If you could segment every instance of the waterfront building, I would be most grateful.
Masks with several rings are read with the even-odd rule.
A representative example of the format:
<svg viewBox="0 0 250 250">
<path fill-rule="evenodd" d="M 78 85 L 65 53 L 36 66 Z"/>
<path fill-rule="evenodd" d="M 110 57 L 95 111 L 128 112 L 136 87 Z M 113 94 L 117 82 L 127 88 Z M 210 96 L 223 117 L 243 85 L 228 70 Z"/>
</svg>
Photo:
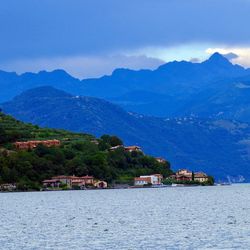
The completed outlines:
<svg viewBox="0 0 250 250">
<path fill-rule="evenodd" d="M 48 187 L 59 187 L 61 183 L 62 184 L 66 185 L 68 188 L 77 187 L 75 186 L 82 187 L 91 186 L 101 188 L 106 188 L 108 184 L 105 181 L 95 180 L 93 176 L 90 176 L 88 175 L 80 177 L 76 176 L 71 176 L 61 175 L 59 176 L 55 176 L 53 177 L 49 180 L 44 180 L 43 182 L 43 186 Z"/>
<path fill-rule="evenodd" d="M 15 191 L 17 187 L 15 183 L 3 183 L 5 184 L 1 184 L 0 187 L 0 191 Z"/>
<path fill-rule="evenodd" d="M 194 180 L 197 181 L 201 183 L 206 182 L 208 181 L 208 177 L 207 174 L 206 174 L 202 172 L 198 172 L 194 174 Z"/>
<path fill-rule="evenodd" d="M 61 183 L 59 180 L 55 179 L 52 179 L 48 180 L 44 180 L 43 182 L 43 186 L 46 187 L 59 188 L 59 187 Z"/>
<path fill-rule="evenodd" d="M 158 185 L 162 184 L 163 176 L 160 174 L 154 174 L 152 175 L 142 176 L 134 178 L 134 185 L 137 186 L 141 186 L 150 184 L 154 185 Z"/>
<path fill-rule="evenodd" d="M 175 179 L 178 181 L 192 181 L 193 176 L 192 172 L 186 169 L 181 169 L 177 171 L 175 175 Z"/>
<path fill-rule="evenodd" d="M 95 177 L 91 176 L 86 175 L 86 176 L 81 177 L 82 181 L 83 179 L 86 185 L 93 185 L 94 183 L 94 178 Z"/>
<path fill-rule="evenodd" d="M 73 186 L 72 185 L 72 177 L 73 177 L 75 176 L 71 176 L 59 175 L 61 176 L 56 176 L 52 177 L 52 180 L 57 180 L 62 184 L 64 184 L 68 186 L 69 187 Z"/>
<path fill-rule="evenodd" d="M 135 178 L 134 179 L 134 185 L 137 186 L 142 186 L 147 185 L 151 183 L 151 178 L 149 177 L 137 177 Z"/>
<path fill-rule="evenodd" d="M 107 182 L 103 181 L 99 181 L 101 180 L 94 182 L 94 186 L 97 188 L 103 189 L 108 187 L 108 186 Z"/>
<path fill-rule="evenodd" d="M 177 181 L 197 181 L 201 183 L 207 182 L 208 180 L 209 179 L 207 174 L 203 172 L 198 172 L 194 173 L 186 169 L 179 169 L 174 175 L 170 176 L 171 179 L 175 179 Z"/>
</svg>

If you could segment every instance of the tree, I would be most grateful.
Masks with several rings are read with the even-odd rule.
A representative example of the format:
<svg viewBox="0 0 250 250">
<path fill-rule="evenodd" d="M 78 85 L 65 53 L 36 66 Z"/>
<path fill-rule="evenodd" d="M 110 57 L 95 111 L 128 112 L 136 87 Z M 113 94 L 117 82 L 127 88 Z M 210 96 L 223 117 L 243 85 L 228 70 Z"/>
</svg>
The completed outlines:
<svg viewBox="0 0 250 250">
<path fill-rule="evenodd" d="M 207 184 L 210 185 L 214 185 L 214 177 L 210 176 L 208 176 L 208 179 Z"/>
<path fill-rule="evenodd" d="M 0 144 L 2 144 L 8 141 L 7 138 L 6 134 L 4 129 L 0 127 Z"/>
<path fill-rule="evenodd" d="M 104 135 L 99 138 L 105 143 L 110 145 L 112 147 L 120 145 L 123 145 L 123 143 L 121 139 L 116 136 Z"/>
</svg>

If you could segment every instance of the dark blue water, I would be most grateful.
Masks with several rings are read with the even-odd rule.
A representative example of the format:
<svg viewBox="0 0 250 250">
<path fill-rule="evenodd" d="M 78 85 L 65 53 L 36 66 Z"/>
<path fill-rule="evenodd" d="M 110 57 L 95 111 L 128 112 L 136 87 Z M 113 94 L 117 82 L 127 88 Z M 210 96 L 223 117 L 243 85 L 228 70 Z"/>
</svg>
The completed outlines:
<svg viewBox="0 0 250 250">
<path fill-rule="evenodd" d="M 250 185 L 234 185 L 232 186 L 204 187 L 184 187 L 156 189 L 77 191 L 18 193 L 0 193 L 1 206 L 0 215 L 0 249 L 114 249 L 200 249 L 250 249 Z"/>
</svg>

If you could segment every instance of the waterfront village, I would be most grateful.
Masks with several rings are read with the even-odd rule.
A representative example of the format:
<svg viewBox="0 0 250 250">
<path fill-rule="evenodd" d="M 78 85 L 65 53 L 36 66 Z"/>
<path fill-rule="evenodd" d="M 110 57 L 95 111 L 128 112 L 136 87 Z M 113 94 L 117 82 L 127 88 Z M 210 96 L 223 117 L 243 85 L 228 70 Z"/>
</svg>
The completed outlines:
<svg viewBox="0 0 250 250">
<path fill-rule="evenodd" d="M 173 186 L 196 185 L 201 185 L 209 182 L 209 177 L 206 173 L 200 172 L 193 172 L 186 169 L 181 169 L 174 174 L 164 179 L 162 175 L 158 173 L 153 174 L 149 175 L 145 175 L 139 176 L 134 178 L 133 185 L 127 186 L 123 187 L 132 188 L 155 187 Z M 83 190 L 90 189 L 105 189 L 110 187 L 106 181 L 97 179 L 93 176 L 85 175 L 87 176 L 74 176 L 60 175 L 58 176 L 54 176 L 50 179 L 43 180 L 42 184 L 43 186 L 42 190 L 70 190 L 79 189 Z M 41 144 L 47 147 L 56 147 L 61 145 L 60 140 L 53 139 L 55 140 L 41 140 L 21 142 L 15 142 L 14 145 L 17 150 L 28 150 L 36 148 L 40 144 Z M 143 153 L 142 149 L 138 146 L 127 146 L 119 145 L 108 149 L 111 151 L 117 150 L 118 148 L 122 148 L 126 151 L 131 152 L 137 151 Z M 7 183 L 0 185 L 0 191 L 15 191 L 16 187 L 15 183 Z M 159 162 L 162 163 L 166 162 L 165 158 L 159 157 L 154 158 Z M 98 143 L 97 141 L 93 141 L 94 143 Z"/>
</svg>

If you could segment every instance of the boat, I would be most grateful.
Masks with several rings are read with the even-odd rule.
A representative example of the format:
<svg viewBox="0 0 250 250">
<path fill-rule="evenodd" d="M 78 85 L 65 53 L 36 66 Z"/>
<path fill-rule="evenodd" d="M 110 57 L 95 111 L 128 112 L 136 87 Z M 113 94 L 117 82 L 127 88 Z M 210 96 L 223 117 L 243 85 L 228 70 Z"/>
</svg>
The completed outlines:
<svg viewBox="0 0 250 250">
<path fill-rule="evenodd" d="M 221 183 L 217 183 L 214 185 L 219 186 L 226 186 L 233 185 L 229 182 L 223 182 Z"/>
<path fill-rule="evenodd" d="M 185 185 L 184 184 L 180 184 L 172 183 L 172 187 L 184 187 Z"/>
<path fill-rule="evenodd" d="M 155 184 L 150 187 L 155 188 L 162 188 L 171 187 L 171 185 L 159 184 Z"/>
</svg>

